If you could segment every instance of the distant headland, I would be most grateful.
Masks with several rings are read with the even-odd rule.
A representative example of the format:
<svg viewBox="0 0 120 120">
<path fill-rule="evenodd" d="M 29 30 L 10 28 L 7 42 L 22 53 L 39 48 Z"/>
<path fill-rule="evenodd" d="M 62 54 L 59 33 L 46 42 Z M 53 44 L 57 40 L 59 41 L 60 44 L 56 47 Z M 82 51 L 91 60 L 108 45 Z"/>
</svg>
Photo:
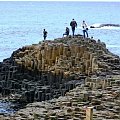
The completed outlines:
<svg viewBox="0 0 120 120">
<path fill-rule="evenodd" d="M 109 27 L 120 27 L 120 24 L 94 24 L 89 27 L 91 28 L 96 28 Z"/>
</svg>

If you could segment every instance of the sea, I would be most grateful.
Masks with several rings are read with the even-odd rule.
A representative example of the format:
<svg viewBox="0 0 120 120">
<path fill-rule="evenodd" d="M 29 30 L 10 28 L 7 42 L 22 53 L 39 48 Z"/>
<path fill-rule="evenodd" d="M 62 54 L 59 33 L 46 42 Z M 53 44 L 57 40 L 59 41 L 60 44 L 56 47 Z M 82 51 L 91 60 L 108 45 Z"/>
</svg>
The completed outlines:
<svg viewBox="0 0 120 120">
<path fill-rule="evenodd" d="M 46 29 L 48 33 L 47 40 L 54 40 L 54 39 L 63 37 L 63 33 L 65 32 L 65 28 L 68 27 L 71 29 L 70 27 L 70 23 L 72 19 L 75 19 L 77 23 L 77 27 L 75 33 L 76 34 L 83 34 L 81 26 L 83 20 L 85 20 L 89 27 L 88 33 L 90 38 L 92 37 L 96 40 L 100 39 L 101 41 L 105 43 L 108 49 L 108 50 L 117 55 L 120 56 L 120 27 L 115 25 L 120 25 L 120 2 L 89 2 L 69 1 L 0 1 L 0 62 L 1 62 L 5 59 L 10 57 L 13 51 L 17 50 L 17 49 L 27 45 L 36 44 L 43 40 L 43 29 Z M 10 114 L 10 109 L 7 111 L 9 104 L 4 103 L 4 105 L 1 101 L 0 106 L 0 113 L 5 112 L 9 112 Z M 114 26 L 108 26 L 98 27 L 102 24 L 111 24 Z M 90 26 L 94 26 L 97 28 L 90 28 Z M 71 30 L 70 34 L 72 34 Z"/>
</svg>

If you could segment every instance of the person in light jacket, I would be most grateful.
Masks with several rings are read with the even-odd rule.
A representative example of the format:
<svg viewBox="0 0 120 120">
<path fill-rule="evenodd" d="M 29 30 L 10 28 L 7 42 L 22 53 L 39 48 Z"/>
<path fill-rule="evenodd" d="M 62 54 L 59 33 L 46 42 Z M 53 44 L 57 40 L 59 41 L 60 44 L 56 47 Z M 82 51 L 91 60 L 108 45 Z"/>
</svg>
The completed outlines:
<svg viewBox="0 0 120 120">
<path fill-rule="evenodd" d="M 84 39 L 87 35 L 88 38 L 88 28 L 87 23 L 83 20 L 82 27 Z"/>
</svg>

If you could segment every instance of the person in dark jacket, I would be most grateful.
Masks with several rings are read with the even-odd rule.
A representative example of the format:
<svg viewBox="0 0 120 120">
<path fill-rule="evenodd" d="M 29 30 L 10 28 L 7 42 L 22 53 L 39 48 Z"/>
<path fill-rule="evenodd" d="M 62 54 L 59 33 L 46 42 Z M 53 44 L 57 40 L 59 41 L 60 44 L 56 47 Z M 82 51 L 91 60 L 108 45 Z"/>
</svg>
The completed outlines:
<svg viewBox="0 0 120 120">
<path fill-rule="evenodd" d="M 43 32 L 43 36 L 44 40 L 46 40 L 47 34 L 47 32 L 44 28 Z"/>
<path fill-rule="evenodd" d="M 63 33 L 63 38 L 65 34 L 67 37 L 69 34 L 69 29 L 70 28 L 66 27 L 66 30 L 64 34 Z"/>
<path fill-rule="evenodd" d="M 72 29 L 73 36 L 74 38 L 75 28 L 77 28 L 77 23 L 73 18 L 72 21 L 71 20 L 70 25 Z"/>
</svg>

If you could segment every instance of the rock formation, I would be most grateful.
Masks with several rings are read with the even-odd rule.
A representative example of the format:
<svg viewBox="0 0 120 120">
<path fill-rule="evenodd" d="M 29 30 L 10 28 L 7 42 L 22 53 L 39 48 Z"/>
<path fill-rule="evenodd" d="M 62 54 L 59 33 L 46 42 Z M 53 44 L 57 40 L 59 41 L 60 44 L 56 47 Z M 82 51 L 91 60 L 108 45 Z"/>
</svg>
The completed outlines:
<svg viewBox="0 0 120 120">
<path fill-rule="evenodd" d="M 119 113 L 120 108 L 119 104 L 120 92 L 119 88 L 120 82 L 120 58 L 108 51 L 105 44 L 99 40 L 97 41 L 93 39 L 85 38 L 85 39 L 80 35 L 76 35 L 73 39 L 71 36 L 62 38 L 55 39 L 54 41 L 42 41 L 41 43 L 23 47 L 13 52 L 10 58 L 3 61 L 0 65 L 0 91 L 3 96 L 9 96 L 9 100 L 16 100 L 22 102 L 36 102 L 38 103 L 28 104 L 25 110 L 21 110 L 13 117 L 9 118 L 14 120 L 23 119 L 31 120 L 40 118 L 53 120 L 54 119 L 56 120 L 63 119 L 82 119 L 86 118 L 85 108 L 89 107 L 93 107 L 93 116 L 95 120 L 98 118 L 103 119 L 116 119 L 116 120 L 120 118 Z M 45 102 L 37 102 L 39 101 L 47 101 Z M 51 98 L 56 98 L 55 101 Z M 106 115 L 108 111 L 109 115 Z M 98 111 L 102 114 L 97 113 Z M 59 96 L 64 96 L 62 98 Z M 104 111 L 105 113 L 101 112 Z"/>
</svg>

